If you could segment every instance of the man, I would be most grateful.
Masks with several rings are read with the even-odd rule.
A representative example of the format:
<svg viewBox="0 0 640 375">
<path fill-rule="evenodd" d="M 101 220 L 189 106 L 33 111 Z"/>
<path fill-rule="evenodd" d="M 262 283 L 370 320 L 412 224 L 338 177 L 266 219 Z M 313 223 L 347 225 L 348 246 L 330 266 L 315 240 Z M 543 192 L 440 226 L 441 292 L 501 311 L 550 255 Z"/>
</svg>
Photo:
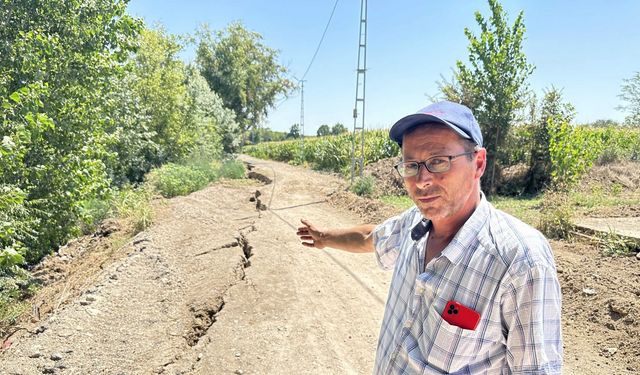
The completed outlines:
<svg viewBox="0 0 640 375">
<path fill-rule="evenodd" d="M 305 246 L 320 248 L 329 247 L 355 252 L 374 251 L 381 267 L 394 270 L 379 338 L 374 370 L 374 374 L 438 374 L 445 373 L 468 374 L 560 374 L 562 365 L 561 314 L 561 294 L 552 253 L 547 241 L 538 231 L 491 206 L 480 189 L 480 179 L 486 168 L 486 151 L 482 146 L 483 138 L 476 120 L 468 107 L 446 101 L 433 104 L 396 122 L 390 130 L 390 137 L 402 147 L 402 161 L 396 167 L 415 206 L 377 226 L 365 225 L 352 228 L 323 230 L 304 219 L 297 233 Z"/>
</svg>

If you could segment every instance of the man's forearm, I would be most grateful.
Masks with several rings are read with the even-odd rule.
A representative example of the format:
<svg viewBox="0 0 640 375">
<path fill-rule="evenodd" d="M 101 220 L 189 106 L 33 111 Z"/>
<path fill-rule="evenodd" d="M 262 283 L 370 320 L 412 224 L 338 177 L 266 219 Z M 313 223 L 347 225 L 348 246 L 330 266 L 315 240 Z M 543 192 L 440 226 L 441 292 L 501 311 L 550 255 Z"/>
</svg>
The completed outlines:
<svg viewBox="0 0 640 375">
<path fill-rule="evenodd" d="M 343 229 L 329 229 L 322 233 L 322 240 L 326 246 L 350 252 L 360 253 L 361 252 L 371 252 L 374 250 L 372 233 L 376 225 L 361 225 L 359 226 Z"/>
</svg>

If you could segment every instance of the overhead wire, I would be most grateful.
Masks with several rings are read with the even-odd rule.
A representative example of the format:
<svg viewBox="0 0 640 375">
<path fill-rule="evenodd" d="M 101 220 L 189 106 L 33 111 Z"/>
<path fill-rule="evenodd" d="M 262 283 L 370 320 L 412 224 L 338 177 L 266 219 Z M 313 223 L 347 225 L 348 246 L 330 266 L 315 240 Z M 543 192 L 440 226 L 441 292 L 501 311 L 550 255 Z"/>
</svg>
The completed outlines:
<svg viewBox="0 0 640 375">
<path fill-rule="evenodd" d="M 317 55 L 324 39 L 334 14 L 339 0 L 336 0 L 335 2 L 329 18 L 324 30 L 321 38 L 317 46 L 313 56 L 305 72 L 302 77 L 303 78 L 298 81 L 300 81 L 304 80 L 306 76 L 314 62 Z"/>
<path fill-rule="evenodd" d="M 334 4 L 330 15 L 319 42 L 316 48 L 311 60 L 304 73 L 301 79 L 294 77 L 299 83 L 304 80 L 309 71 L 312 66 L 319 51 L 323 42 L 333 17 L 338 4 L 339 0 L 335 0 Z M 286 96 L 279 102 L 273 107 L 277 109 L 283 104 L 294 97 L 297 97 L 297 95 L 293 96 Z"/>
</svg>

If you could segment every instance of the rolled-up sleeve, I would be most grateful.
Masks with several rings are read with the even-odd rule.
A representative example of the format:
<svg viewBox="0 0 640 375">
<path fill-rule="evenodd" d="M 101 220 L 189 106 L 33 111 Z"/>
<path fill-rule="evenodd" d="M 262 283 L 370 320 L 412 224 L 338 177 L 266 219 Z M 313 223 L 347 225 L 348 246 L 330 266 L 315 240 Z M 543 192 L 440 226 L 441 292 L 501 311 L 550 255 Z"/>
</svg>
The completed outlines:
<svg viewBox="0 0 640 375">
<path fill-rule="evenodd" d="M 383 223 L 377 226 L 372 233 L 376 257 L 378 264 L 382 269 L 389 270 L 394 268 L 397 259 L 403 242 L 410 233 L 410 227 L 412 222 L 421 218 L 417 217 L 415 208 L 411 208 L 399 215 L 388 219 Z"/>
<path fill-rule="evenodd" d="M 555 269 L 547 265 L 531 267 L 520 271 L 509 277 L 502 295 L 502 312 L 503 326 L 506 332 L 506 357 L 510 373 L 525 374 L 560 374 L 562 367 L 561 298 L 561 292 Z"/>
</svg>

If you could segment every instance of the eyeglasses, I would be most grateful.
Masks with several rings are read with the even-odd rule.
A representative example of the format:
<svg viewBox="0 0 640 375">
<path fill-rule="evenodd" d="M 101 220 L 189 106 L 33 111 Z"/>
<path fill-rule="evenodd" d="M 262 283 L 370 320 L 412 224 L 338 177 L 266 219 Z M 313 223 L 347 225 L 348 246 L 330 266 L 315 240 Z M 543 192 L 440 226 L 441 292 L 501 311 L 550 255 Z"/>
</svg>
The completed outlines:
<svg viewBox="0 0 640 375">
<path fill-rule="evenodd" d="M 451 167 L 451 162 L 452 160 L 461 156 L 470 155 L 475 153 L 478 151 L 473 151 L 455 155 L 443 156 L 434 156 L 424 161 L 419 161 L 400 162 L 393 167 L 397 170 L 401 177 L 406 178 L 418 175 L 420 166 L 423 165 L 430 173 L 442 173 L 448 171 Z"/>
</svg>

